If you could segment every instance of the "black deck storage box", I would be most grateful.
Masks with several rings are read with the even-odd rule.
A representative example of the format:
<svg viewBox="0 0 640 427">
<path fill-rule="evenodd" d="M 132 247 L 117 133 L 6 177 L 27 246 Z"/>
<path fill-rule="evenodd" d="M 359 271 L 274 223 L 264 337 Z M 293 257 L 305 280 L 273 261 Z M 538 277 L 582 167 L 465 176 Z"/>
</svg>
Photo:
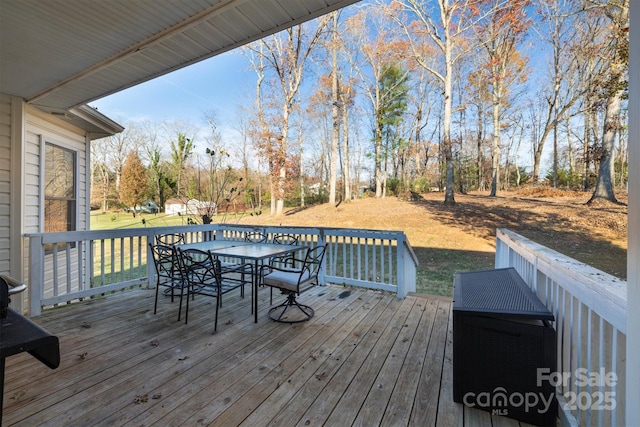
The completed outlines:
<svg viewBox="0 0 640 427">
<path fill-rule="evenodd" d="M 453 387 L 454 401 L 536 425 L 555 425 L 557 413 L 557 402 L 555 398 L 555 387 L 547 381 L 540 381 L 539 369 L 548 374 L 556 371 L 556 334 L 549 322 L 554 320 L 553 315 L 539 300 L 513 268 L 456 273 L 454 283 L 453 326 Z"/>
</svg>

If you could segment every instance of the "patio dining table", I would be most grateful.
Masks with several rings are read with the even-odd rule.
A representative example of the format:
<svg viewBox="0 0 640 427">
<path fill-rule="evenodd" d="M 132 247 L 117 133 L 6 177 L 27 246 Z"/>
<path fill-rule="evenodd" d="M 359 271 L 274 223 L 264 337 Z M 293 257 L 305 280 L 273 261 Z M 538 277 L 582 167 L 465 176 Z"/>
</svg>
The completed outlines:
<svg viewBox="0 0 640 427">
<path fill-rule="evenodd" d="M 177 245 L 181 250 L 192 249 L 196 249 L 204 251 L 212 251 L 230 247 L 245 245 L 250 244 L 250 242 L 243 241 L 225 240 L 208 240 L 210 241 L 205 241 L 183 244 Z"/>
<path fill-rule="evenodd" d="M 257 243 L 242 241 L 220 240 L 213 240 L 202 242 L 179 245 L 181 249 L 193 248 L 210 252 L 212 256 L 241 259 L 243 261 L 249 260 L 254 262 L 252 282 L 252 310 L 254 314 L 254 322 L 258 323 L 258 288 L 260 283 L 259 270 L 260 263 L 267 259 L 282 257 L 297 251 L 308 249 L 305 245 L 288 245 L 268 243 Z"/>
<path fill-rule="evenodd" d="M 268 243 L 250 243 L 242 245 L 234 246 L 217 249 L 209 250 L 212 255 L 222 257 L 238 258 L 244 260 L 252 260 L 254 263 L 252 286 L 252 307 L 254 315 L 254 322 L 258 323 L 258 290 L 260 277 L 259 276 L 259 264 L 266 259 L 277 257 L 281 257 L 294 252 L 307 249 L 307 246 L 297 245 L 287 245 Z"/>
</svg>

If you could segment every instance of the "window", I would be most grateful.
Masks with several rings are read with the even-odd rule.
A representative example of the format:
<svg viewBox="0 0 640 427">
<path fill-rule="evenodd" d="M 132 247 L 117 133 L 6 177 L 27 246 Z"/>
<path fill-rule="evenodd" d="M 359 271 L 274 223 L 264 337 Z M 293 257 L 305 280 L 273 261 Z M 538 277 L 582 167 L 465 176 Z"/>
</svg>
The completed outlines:
<svg viewBox="0 0 640 427">
<path fill-rule="evenodd" d="M 44 232 L 59 232 L 76 230 L 76 152 L 51 144 L 46 142 L 45 147 L 44 217 Z"/>
</svg>

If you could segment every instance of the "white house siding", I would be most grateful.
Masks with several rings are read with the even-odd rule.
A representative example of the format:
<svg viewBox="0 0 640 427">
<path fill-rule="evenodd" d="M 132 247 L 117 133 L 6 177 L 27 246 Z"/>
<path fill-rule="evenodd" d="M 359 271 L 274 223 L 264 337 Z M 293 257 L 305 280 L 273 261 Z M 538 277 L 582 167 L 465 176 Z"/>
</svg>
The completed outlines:
<svg viewBox="0 0 640 427">
<path fill-rule="evenodd" d="M 43 159 L 45 143 L 51 143 L 76 152 L 77 183 L 76 194 L 77 198 L 76 217 L 76 224 L 78 231 L 87 229 L 89 222 L 86 196 L 88 183 L 87 176 L 87 145 L 84 131 L 67 124 L 33 107 L 27 107 L 25 134 L 24 206 L 24 234 L 43 232 L 44 225 L 43 212 L 44 194 L 42 188 L 44 166 Z M 79 277 L 66 277 L 66 254 L 62 250 L 58 257 L 58 269 L 59 279 L 65 283 L 64 288 L 77 289 L 82 283 Z M 53 296 L 53 284 L 51 280 L 53 267 L 53 255 L 46 255 L 45 260 L 45 297 Z M 77 246 L 68 253 L 72 261 L 72 271 L 78 271 L 78 257 Z M 24 264 L 23 269 L 23 280 L 28 284 L 28 265 Z M 29 254 L 28 242 L 25 238 L 25 246 L 24 253 Z"/>
<path fill-rule="evenodd" d="M 164 207 L 166 215 L 186 215 L 187 211 L 187 206 L 181 199 L 173 198 L 166 201 Z"/>
<path fill-rule="evenodd" d="M 11 251 L 10 226 L 11 178 L 11 97 L 6 95 L 0 94 L 0 274 L 10 274 L 10 255 Z"/>
</svg>

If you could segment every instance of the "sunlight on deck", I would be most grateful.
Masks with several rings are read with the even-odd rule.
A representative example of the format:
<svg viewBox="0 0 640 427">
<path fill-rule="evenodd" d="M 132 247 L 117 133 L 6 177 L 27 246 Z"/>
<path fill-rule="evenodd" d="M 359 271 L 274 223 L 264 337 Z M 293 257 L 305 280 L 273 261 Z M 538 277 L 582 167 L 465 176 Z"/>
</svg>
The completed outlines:
<svg viewBox="0 0 640 427">
<path fill-rule="evenodd" d="M 359 425 L 437 425 L 448 426 L 491 422 L 491 414 L 463 407 L 452 400 L 451 344 L 451 299 L 410 295 L 403 301 L 388 293 L 332 286 L 317 287 L 299 298 L 316 309 L 316 316 L 309 321 L 295 326 L 273 322 L 266 317 L 270 292 L 261 290 L 259 322 L 254 324 L 249 301 L 234 294 L 224 298 L 217 334 L 212 331 L 213 300 L 199 295 L 190 308 L 189 325 L 177 320 L 178 303 L 161 296 L 157 315 L 153 315 L 154 290 L 136 290 L 50 310 L 34 320 L 61 339 L 61 367 L 52 372 L 26 353 L 7 359 L 3 425 L 220 425 L 330 425 L 334 426 Z M 502 425 L 519 425 L 514 421 L 501 417 Z"/>
</svg>

